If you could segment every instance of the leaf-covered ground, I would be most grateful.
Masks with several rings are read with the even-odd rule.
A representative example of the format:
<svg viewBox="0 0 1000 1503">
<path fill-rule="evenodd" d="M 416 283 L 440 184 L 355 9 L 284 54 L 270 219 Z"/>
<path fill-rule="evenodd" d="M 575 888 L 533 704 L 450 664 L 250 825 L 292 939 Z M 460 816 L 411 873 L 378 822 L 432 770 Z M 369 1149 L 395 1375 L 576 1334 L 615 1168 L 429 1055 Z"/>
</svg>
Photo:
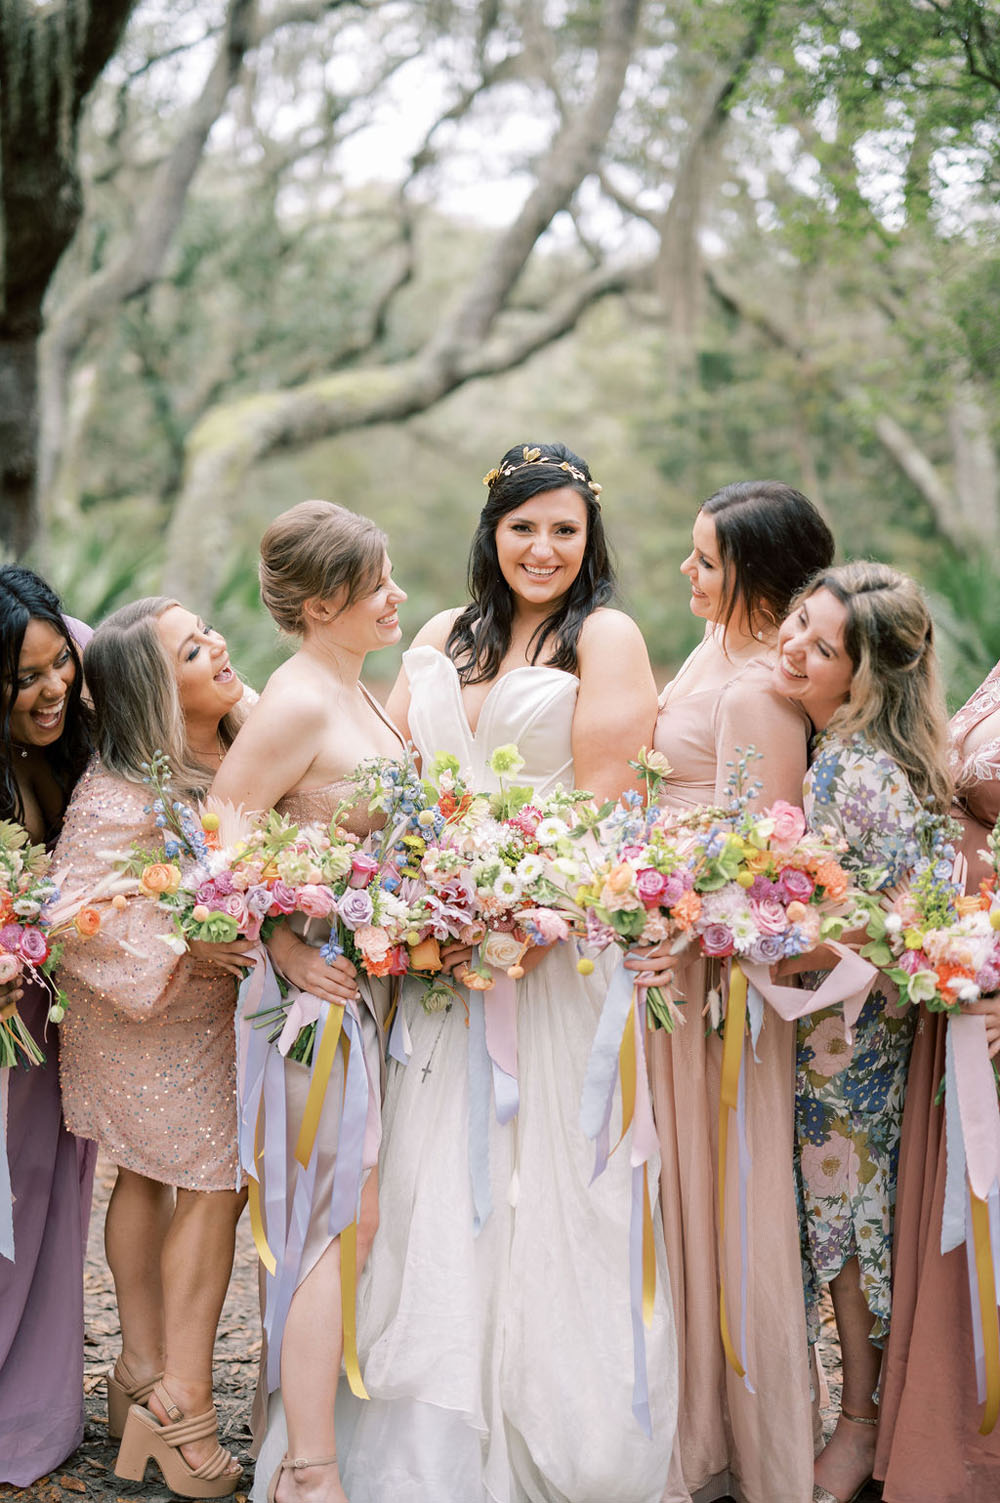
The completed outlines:
<svg viewBox="0 0 1000 1503">
<path fill-rule="evenodd" d="M 113 1363 L 118 1347 L 118 1324 L 113 1289 L 103 1252 L 104 1211 L 114 1179 L 114 1168 L 103 1160 L 98 1164 L 85 1279 L 86 1309 L 85 1367 L 87 1422 L 83 1445 L 60 1468 L 24 1490 L 0 1485 L 0 1496 L 50 1503 L 86 1498 L 104 1503 L 140 1499 L 160 1503 L 173 1498 L 154 1465 L 149 1465 L 146 1482 L 139 1484 L 122 1481 L 113 1475 L 117 1444 L 108 1440 L 103 1375 Z M 249 1415 L 255 1385 L 260 1344 L 256 1260 L 245 1215 L 239 1227 L 235 1268 L 220 1326 L 215 1359 L 215 1391 L 221 1419 L 221 1438 L 246 1466 L 244 1483 L 235 1495 L 235 1503 L 245 1503 L 251 1480 Z M 832 1407 L 839 1399 L 839 1356 L 831 1329 L 824 1353 Z M 863 1494 L 860 1503 L 877 1503 L 880 1492 L 873 1487 Z M 829 1427 L 835 1407 L 824 1413 Z"/>
</svg>

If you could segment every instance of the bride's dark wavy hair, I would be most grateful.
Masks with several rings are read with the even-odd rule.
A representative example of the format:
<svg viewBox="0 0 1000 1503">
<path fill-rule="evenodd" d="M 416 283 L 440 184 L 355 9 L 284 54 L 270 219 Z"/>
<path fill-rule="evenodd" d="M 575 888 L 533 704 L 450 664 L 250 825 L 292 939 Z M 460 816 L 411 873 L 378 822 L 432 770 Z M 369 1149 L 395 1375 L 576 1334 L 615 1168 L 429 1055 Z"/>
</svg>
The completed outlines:
<svg viewBox="0 0 1000 1503">
<path fill-rule="evenodd" d="M 579 571 L 562 601 L 535 631 L 529 644 L 531 664 L 536 664 L 547 647 L 546 665 L 576 672 L 578 641 L 584 622 L 593 611 L 614 598 L 616 583 L 595 486 L 586 462 L 562 444 L 518 445 L 509 450 L 489 478 L 489 494 L 471 544 L 466 579 L 470 600 L 453 624 L 445 646 L 463 684 L 487 682 L 495 677 L 511 642 L 514 614 L 514 594 L 501 573 L 495 541 L 496 528 L 503 517 L 536 496 L 555 489 L 570 488 L 582 498 L 586 511 L 587 541 Z"/>
<path fill-rule="evenodd" d="M 14 773 L 15 751 L 11 736 L 11 711 L 17 692 L 20 659 L 26 630 L 32 619 L 44 622 L 65 639 L 77 672 L 68 693 L 62 734 L 55 743 L 42 750 L 66 803 L 93 750 L 91 711 L 81 697 L 83 681 L 80 653 L 70 633 L 58 597 L 36 573 L 19 565 L 0 566 L 0 818 L 24 822 L 25 811 Z"/>
</svg>

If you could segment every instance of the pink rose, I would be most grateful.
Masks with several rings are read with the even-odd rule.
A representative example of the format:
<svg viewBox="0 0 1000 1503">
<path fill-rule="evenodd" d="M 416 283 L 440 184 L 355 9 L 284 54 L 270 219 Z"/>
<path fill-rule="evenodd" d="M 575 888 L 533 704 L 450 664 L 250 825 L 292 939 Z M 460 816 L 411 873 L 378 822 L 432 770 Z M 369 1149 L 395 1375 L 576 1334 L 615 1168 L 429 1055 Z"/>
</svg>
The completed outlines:
<svg viewBox="0 0 1000 1503">
<path fill-rule="evenodd" d="M 734 935 L 727 925 L 716 923 L 706 925 L 700 936 L 701 947 L 704 954 L 708 956 L 724 957 L 732 954 L 734 950 Z"/>
<path fill-rule="evenodd" d="M 209 908 L 214 908 L 218 902 L 220 891 L 212 880 L 208 880 L 200 884 L 196 892 L 196 902 Z"/>
<path fill-rule="evenodd" d="M 231 892 L 222 897 L 218 905 L 218 910 L 234 918 L 242 927 L 245 923 L 248 916 L 247 904 L 243 895 L 235 892 Z"/>
<path fill-rule="evenodd" d="M 307 884 L 298 889 L 298 906 L 301 912 L 313 918 L 324 918 L 332 912 L 336 902 L 335 895 L 329 887 L 323 885 Z"/>
<path fill-rule="evenodd" d="M 40 965 L 47 959 L 50 952 L 50 948 L 42 931 L 33 927 L 26 927 L 21 932 L 20 940 L 18 948 L 22 957 L 32 965 Z"/>
<path fill-rule="evenodd" d="M 623 861 L 633 861 L 642 857 L 644 851 L 644 847 L 637 845 L 629 845 L 623 847 L 619 853 L 619 859 Z"/>
<path fill-rule="evenodd" d="M 922 970 L 930 969 L 930 962 L 923 950 L 904 950 L 895 963 L 908 974 L 913 975 Z"/>
<path fill-rule="evenodd" d="M 756 926 L 761 934 L 773 936 L 781 933 L 788 927 L 788 919 L 784 906 L 776 898 L 770 897 L 759 898 L 750 897 L 749 907 Z"/>
<path fill-rule="evenodd" d="M 777 886 L 780 895 L 786 902 L 799 901 L 807 904 L 815 889 L 815 883 L 808 873 L 794 867 L 785 867 L 777 880 Z"/>
<path fill-rule="evenodd" d="M 359 850 L 352 859 L 352 872 L 348 884 L 353 888 L 362 888 L 367 887 L 372 878 L 378 871 L 378 861 L 368 853 Z"/>
<path fill-rule="evenodd" d="M 671 909 L 691 886 L 690 874 L 685 871 L 672 873 L 666 880 L 660 900 L 662 906 Z"/>
<path fill-rule="evenodd" d="M 296 908 L 296 895 L 293 889 L 280 879 L 277 879 L 270 890 L 270 907 L 269 911 L 272 916 L 280 914 L 291 914 Z"/>
<path fill-rule="evenodd" d="M 636 880 L 636 890 L 644 906 L 651 907 L 658 906 L 667 885 L 667 880 L 665 876 L 654 868 L 645 868 L 637 873 Z"/>
<path fill-rule="evenodd" d="M 533 928 L 537 930 L 545 944 L 565 941 L 569 937 L 570 927 L 566 919 L 552 909 L 536 909 L 524 915 L 525 919 L 529 918 Z"/>
<path fill-rule="evenodd" d="M 800 842 L 806 830 L 806 820 L 803 810 L 783 800 L 777 800 L 766 813 L 774 822 L 774 828 L 771 838 L 771 846 L 778 850 L 791 850 Z"/>
<path fill-rule="evenodd" d="M 21 972 L 22 966 L 18 957 L 8 952 L 2 952 L 0 956 L 0 985 L 5 985 L 14 980 Z"/>
</svg>

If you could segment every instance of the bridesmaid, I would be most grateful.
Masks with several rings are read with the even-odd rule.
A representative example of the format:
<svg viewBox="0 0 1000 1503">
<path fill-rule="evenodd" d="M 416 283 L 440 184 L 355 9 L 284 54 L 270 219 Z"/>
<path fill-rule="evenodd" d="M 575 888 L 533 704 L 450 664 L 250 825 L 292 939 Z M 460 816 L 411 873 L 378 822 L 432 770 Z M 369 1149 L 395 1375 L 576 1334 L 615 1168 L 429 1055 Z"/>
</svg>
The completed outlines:
<svg viewBox="0 0 1000 1503">
<path fill-rule="evenodd" d="M 70 1001 L 63 1028 L 62 1084 L 67 1125 L 97 1140 L 119 1171 L 107 1212 L 105 1245 L 116 1288 L 123 1350 L 108 1381 L 109 1432 L 123 1437 L 115 1472 L 141 1482 L 148 1457 L 155 1458 L 169 1487 L 187 1497 L 221 1497 L 236 1490 L 241 1468 L 218 1443 L 216 1411 L 212 1402 L 212 1358 L 216 1330 L 232 1267 L 236 1223 L 242 1206 L 236 1150 L 234 1003 L 245 946 L 195 944 L 179 957 L 164 940 L 172 935 L 172 921 L 155 903 L 134 900 L 112 929 L 84 942 L 67 942 L 61 972 Z M 204 792 L 240 721 L 243 687 L 230 664 L 224 640 L 197 617 L 170 599 L 154 597 L 123 607 L 104 622 L 88 645 L 84 664 L 95 711 L 97 753 L 71 800 L 56 856 L 82 883 L 107 873 L 107 850 L 153 849 L 161 842 L 142 769 L 158 749 L 168 754 L 176 796 L 192 800 Z"/>
<path fill-rule="evenodd" d="M 14 1262 L 0 1259 L 0 1481 L 24 1488 L 63 1462 L 83 1438 L 83 1268 L 96 1148 L 64 1129 L 58 1077 L 59 1032 L 45 1024 L 51 996 L 42 986 L 13 984 L 0 990 L 0 1007 L 13 1002 L 46 1056 L 44 1066 L 10 1070 L 7 1112 L 7 1152 L 13 1196 Z M 54 841 L 66 803 L 91 751 L 90 715 L 81 698 L 82 674 L 77 644 L 89 637 L 89 629 L 64 617 L 57 597 L 35 573 L 10 564 L 0 571 L 0 818 L 21 823 L 36 843 Z"/>
<path fill-rule="evenodd" d="M 361 760 L 378 756 L 402 760 L 404 742 L 359 678 L 367 653 L 399 642 L 398 607 L 408 598 L 392 579 L 384 534 L 370 521 L 324 500 L 305 501 L 277 518 L 261 539 L 261 598 L 282 632 L 301 639 L 297 652 L 273 674 L 216 779 L 214 793 L 253 810 L 274 807 L 298 821 L 328 825 L 352 789 L 349 777 Z M 296 1499 L 345 1500 L 337 1463 L 334 1408 L 343 1347 L 341 1316 L 341 1238 L 330 1236 L 329 1219 L 343 1088 L 343 1057 L 338 1050 L 317 1138 L 318 1165 L 309 1223 L 280 1349 L 280 1393 L 270 1394 L 266 1416 L 255 1413 L 255 1438 L 261 1445 L 253 1498 L 289 1503 Z M 366 982 L 362 1000 L 354 967 L 343 955 L 327 961 L 319 948 L 330 935 L 329 921 L 307 942 L 282 924 L 268 946 L 283 975 L 300 988 L 333 1003 L 358 1005 L 371 1089 L 380 1090 L 380 1039 L 389 985 Z M 287 1183 L 293 1194 L 298 1168 L 291 1157 L 311 1078 L 304 1065 L 288 1058 L 283 1066 L 290 1135 Z M 363 1266 L 377 1222 L 377 1174 L 371 1173 L 362 1192 L 356 1263 Z M 361 837 L 376 823 L 363 802 L 340 821 Z M 266 1299 L 274 1298 L 274 1281 L 267 1280 Z M 258 1396 L 267 1401 L 265 1381 Z"/>
<path fill-rule="evenodd" d="M 774 690 L 806 711 L 817 734 L 806 784 L 805 811 L 812 827 L 833 827 L 848 845 L 841 862 L 850 871 L 880 873 L 883 888 L 905 879 L 921 851 L 927 809 L 945 814 L 950 802 L 946 723 L 929 613 L 919 589 L 910 578 L 880 563 L 856 562 L 818 575 L 794 603 L 779 635 L 779 658 L 773 673 Z M 840 1009 L 824 1009 L 798 1022 L 796 1132 L 802 1194 L 804 1271 L 810 1341 L 817 1340 L 819 1286 L 829 1284 L 841 1348 L 843 1375 L 842 1406 L 836 1429 L 816 1462 L 815 1503 L 845 1503 L 856 1498 L 872 1474 L 878 1419 L 876 1391 L 890 1316 L 890 1253 L 904 1087 L 916 1012 L 898 1009 L 898 992 L 883 980 L 870 993 L 847 1046 Z M 786 961 L 785 972 L 803 968 Z"/>
<path fill-rule="evenodd" d="M 651 1079 L 662 1156 L 661 1201 L 679 1337 L 681 1392 L 678 1442 L 687 1491 L 668 1488 L 664 1503 L 731 1494 L 743 1503 L 804 1503 L 812 1486 L 812 1430 L 792 1157 L 794 1027 L 769 1012 L 747 1080 L 747 1124 L 753 1167 L 753 1192 L 749 1209 L 748 1369 L 756 1394 L 727 1366 L 719 1331 L 720 1274 L 717 1217 L 716 1139 L 722 1040 L 702 1022 L 706 995 L 719 972 L 696 960 L 679 968 L 673 983 L 685 1000 L 686 1027 L 649 1039 Z M 751 765 L 751 776 L 763 784 L 756 802 L 765 807 L 778 798 L 800 805 L 808 729 L 806 717 L 770 688 L 778 626 L 792 597 L 815 570 L 829 566 L 835 547 L 830 531 L 807 498 L 786 485 L 768 481 L 733 483 L 707 499 L 694 520 L 691 552 L 680 568 L 691 584 L 690 610 L 706 622 L 705 638 L 662 693 L 654 743 L 674 769 L 661 788 L 664 802 L 681 809 L 723 801 L 737 749 L 753 746 L 762 758 Z M 738 1213 L 728 1208 L 724 1260 L 733 1329 L 732 1292 L 740 1289 Z M 654 964 L 649 955 L 627 962 L 637 971 Z"/>
<path fill-rule="evenodd" d="M 1000 1425 L 985 1437 L 979 1434 L 982 1411 L 976 1385 L 966 1255 L 962 1247 L 941 1255 L 940 1240 L 946 1170 L 944 1108 L 937 1094 L 945 1067 L 946 1017 L 921 1006 L 911 1058 L 903 1117 L 896 1217 L 891 1328 L 883 1366 L 875 1476 L 883 1481 L 885 1503 L 919 1503 L 932 1496 L 936 1503 L 993 1503 L 1000 1494 Z M 952 765 L 959 797 L 958 814 L 966 828 L 963 849 L 969 865 L 968 888 L 971 892 L 991 870 L 978 854 L 1000 812 L 1000 663 L 950 722 Z M 990 1056 L 1000 1054 L 1000 996 L 965 1009 L 985 1015 Z"/>
</svg>

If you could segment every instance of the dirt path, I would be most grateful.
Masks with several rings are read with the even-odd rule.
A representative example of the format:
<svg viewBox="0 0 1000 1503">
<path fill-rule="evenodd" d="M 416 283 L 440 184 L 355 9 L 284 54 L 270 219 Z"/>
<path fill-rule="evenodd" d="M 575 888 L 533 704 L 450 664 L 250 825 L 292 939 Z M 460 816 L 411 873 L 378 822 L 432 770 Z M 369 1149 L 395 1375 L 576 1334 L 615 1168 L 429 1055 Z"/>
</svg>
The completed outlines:
<svg viewBox="0 0 1000 1503">
<path fill-rule="evenodd" d="M 103 1503 L 139 1499 L 160 1503 L 173 1498 L 154 1465 L 148 1469 L 149 1482 L 138 1484 L 121 1481 L 113 1475 L 117 1444 L 107 1439 L 104 1376 L 118 1352 L 118 1322 L 113 1290 L 103 1251 L 104 1212 L 114 1179 L 114 1167 L 101 1160 L 98 1165 L 85 1276 L 86 1317 L 85 1380 L 87 1423 L 83 1444 L 61 1469 L 23 1490 L 0 1485 L 0 1496 L 60 1503 L 85 1497 Z M 245 1503 L 252 1473 L 248 1449 L 250 1438 L 248 1421 L 255 1383 L 260 1342 L 257 1287 L 257 1262 L 250 1235 L 248 1219 L 245 1215 L 239 1225 L 235 1268 L 220 1326 L 215 1362 L 216 1402 L 221 1416 L 220 1437 L 246 1467 L 245 1487 L 235 1493 L 235 1503 Z M 825 1355 L 832 1406 L 839 1400 L 839 1355 L 833 1342 L 827 1344 Z M 879 1491 L 871 1487 L 858 1503 L 879 1503 Z M 836 1408 L 824 1414 L 829 1429 Z"/>
</svg>

